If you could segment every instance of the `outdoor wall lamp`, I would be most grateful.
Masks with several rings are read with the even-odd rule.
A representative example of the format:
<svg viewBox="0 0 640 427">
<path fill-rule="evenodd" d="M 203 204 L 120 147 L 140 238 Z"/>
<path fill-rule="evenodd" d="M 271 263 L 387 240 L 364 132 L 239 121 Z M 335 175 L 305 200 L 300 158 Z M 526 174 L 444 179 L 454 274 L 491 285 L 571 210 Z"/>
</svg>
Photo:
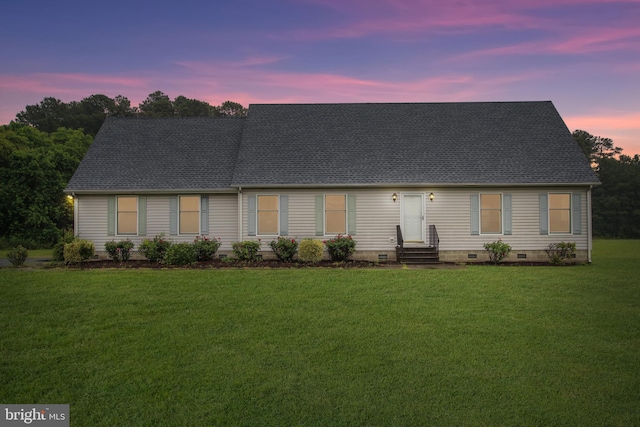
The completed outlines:
<svg viewBox="0 0 640 427">
<path fill-rule="evenodd" d="M 429 195 L 429 199 L 432 203 L 435 197 L 434 193 L 432 191 Z"/>
<path fill-rule="evenodd" d="M 392 196 L 392 199 L 394 203 L 396 202 L 397 198 L 397 194 L 394 192 Z"/>
</svg>

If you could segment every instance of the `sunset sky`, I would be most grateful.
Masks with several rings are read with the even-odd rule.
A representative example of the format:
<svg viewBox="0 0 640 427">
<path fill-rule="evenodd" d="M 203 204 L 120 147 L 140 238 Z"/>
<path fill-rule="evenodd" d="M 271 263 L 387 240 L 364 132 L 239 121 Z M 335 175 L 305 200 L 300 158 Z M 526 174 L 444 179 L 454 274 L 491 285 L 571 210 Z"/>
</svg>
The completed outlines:
<svg viewBox="0 0 640 427">
<path fill-rule="evenodd" d="M 229 99 L 247 106 L 253 103 L 429 102 L 552 100 L 571 130 L 580 129 L 611 139 L 629 155 L 640 153 L 640 0 L 332 0 L 156 1 L 25 0 L 4 2 L 1 9 L 0 124 L 9 123 L 26 105 L 39 103 L 44 97 L 55 97 L 67 102 L 98 94 L 127 96 L 134 106 L 158 89 L 173 98 L 181 94 L 217 105 Z"/>
</svg>

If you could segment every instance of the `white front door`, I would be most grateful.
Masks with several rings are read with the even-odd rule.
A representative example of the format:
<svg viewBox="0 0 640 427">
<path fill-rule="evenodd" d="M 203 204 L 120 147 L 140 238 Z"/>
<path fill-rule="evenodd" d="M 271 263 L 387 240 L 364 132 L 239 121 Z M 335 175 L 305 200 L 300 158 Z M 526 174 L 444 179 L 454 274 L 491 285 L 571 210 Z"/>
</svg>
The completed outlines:
<svg viewBox="0 0 640 427">
<path fill-rule="evenodd" d="M 403 239 L 408 242 L 424 242 L 424 214 L 423 210 L 424 204 L 424 194 L 403 194 L 402 199 L 402 227 Z"/>
</svg>

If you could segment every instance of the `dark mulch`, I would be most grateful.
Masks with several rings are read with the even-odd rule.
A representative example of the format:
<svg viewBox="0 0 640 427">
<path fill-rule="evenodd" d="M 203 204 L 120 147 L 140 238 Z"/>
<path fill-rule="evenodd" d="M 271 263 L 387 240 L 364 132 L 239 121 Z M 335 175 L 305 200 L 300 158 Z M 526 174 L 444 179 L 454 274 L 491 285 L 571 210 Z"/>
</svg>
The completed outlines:
<svg viewBox="0 0 640 427">
<path fill-rule="evenodd" d="M 310 264 L 298 262 L 283 262 L 276 260 L 263 260 L 255 262 L 251 262 L 231 260 L 225 261 L 217 259 L 212 261 L 199 262 L 194 264 L 182 266 L 172 266 L 164 264 L 150 262 L 146 260 L 131 260 L 123 262 L 116 262 L 112 260 L 91 260 L 83 264 L 82 269 L 119 268 L 142 269 L 140 268 L 159 269 L 173 268 L 194 269 L 257 268 L 270 268 L 274 269 L 285 268 L 304 268 L 313 267 L 336 268 L 386 268 L 401 267 L 401 265 L 394 263 L 376 263 L 364 261 L 349 261 L 340 263 L 338 262 L 324 261 L 314 264 Z"/>
</svg>

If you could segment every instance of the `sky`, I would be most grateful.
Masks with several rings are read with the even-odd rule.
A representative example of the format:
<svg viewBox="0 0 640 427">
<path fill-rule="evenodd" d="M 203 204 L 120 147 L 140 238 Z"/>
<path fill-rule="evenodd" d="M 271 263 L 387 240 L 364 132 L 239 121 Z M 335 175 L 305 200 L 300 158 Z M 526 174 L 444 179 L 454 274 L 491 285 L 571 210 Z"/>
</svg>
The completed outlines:
<svg viewBox="0 0 640 427">
<path fill-rule="evenodd" d="M 134 107 L 157 89 L 174 98 L 181 95 L 219 105 L 228 99 L 246 105 L 258 103 L 437 102 L 510 101 L 552 100 L 570 130 L 582 129 L 594 135 L 611 138 L 628 155 L 640 154 L 640 0 L 321 0 L 165 1 L 22 0 L 5 2 L 1 8 L 0 45 L 0 124 L 7 124 L 27 105 L 38 104 L 44 97 L 54 97 L 66 102 L 77 101 L 94 94 L 128 97 Z"/>
</svg>

